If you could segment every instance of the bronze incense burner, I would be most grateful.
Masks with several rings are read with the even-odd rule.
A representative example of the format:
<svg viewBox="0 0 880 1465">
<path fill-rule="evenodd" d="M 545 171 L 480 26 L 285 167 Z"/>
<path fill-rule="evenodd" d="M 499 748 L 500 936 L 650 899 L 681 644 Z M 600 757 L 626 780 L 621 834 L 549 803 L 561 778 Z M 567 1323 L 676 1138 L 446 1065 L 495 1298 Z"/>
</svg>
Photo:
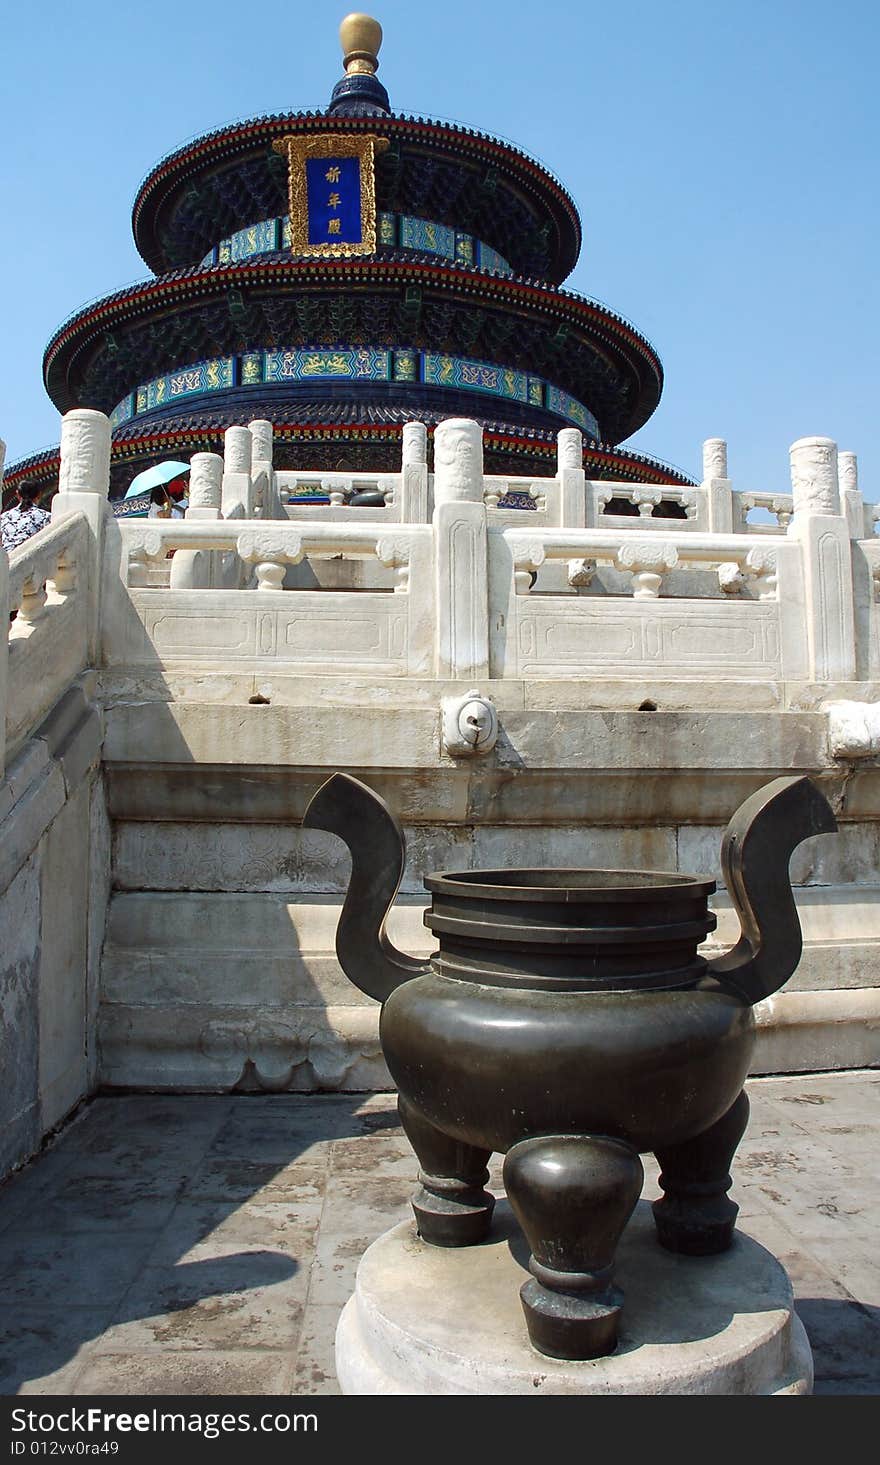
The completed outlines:
<svg viewBox="0 0 880 1465">
<path fill-rule="evenodd" d="M 716 924 L 707 902 L 716 882 L 679 873 L 577 869 L 515 869 L 433 874 L 424 879 L 433 901 L 424 919 L 441 943 L 431 959 L 419 962 L 394 949 L 383 928 L 405 866 L 403 831 L 381 799 L 356 779 L 337 773 L 312 797 L 303 823 L 338 835 L 350 848 L 353 869 L 335 940 L 342 969 L 361 990 L 382 1002 L 380 1033 L 385 1060 L 399 1090 L 400 1119 L 420 1162 L 419 1188 L 412 1201 L 419 1232 L 428 1243 L 452 1247 L 478 1243 L 489 1231 L 495 1198 L 484 1189 L 490 1154 L 503 1152 L 506 1193 L 531 1248 L 530 1279 L 520 1290 L 531 1342 L 542 1353 L 571 1360 L 608 1354 L 616 1346 L 622 1297 L 613 1280 L 616 1247 L 644 1182 L 640 1153 L 653 1152 L 660 1163 L 663 1198 L 654 1204 L 658 1241 L 672 1251 L 701 1256 L 730 1247 L 737 1207 L 728 1197 L 731 1159 L 747 1124 L 748 1102 L 743 1089 L 754 1045 L 753 1004 L 781 988 L 798 964 L 803 942 L 787 869 L 792 850 L 808 836 L 837 829 L 823 794 L 805 777 L 782 777 L 750 797 L 734 815 L 723 838 L 721 867 L 743 931 L 737 945 L 721 958 L 707 962 L 696 950 Z"/>
</svg>

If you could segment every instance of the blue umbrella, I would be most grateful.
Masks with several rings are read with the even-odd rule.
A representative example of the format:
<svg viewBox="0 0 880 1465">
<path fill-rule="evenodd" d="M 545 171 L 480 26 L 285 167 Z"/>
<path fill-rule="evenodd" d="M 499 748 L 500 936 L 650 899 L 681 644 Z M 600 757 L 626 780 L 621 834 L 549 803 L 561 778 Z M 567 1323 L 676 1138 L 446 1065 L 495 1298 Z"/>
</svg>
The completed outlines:
<svg viewBox="0 0 880 1465">
<path fill-rule="evenodd" d="M 149 492 L 157 486 L 163 486 L 185 474 L 190 473 L 190 464 L 178 461 L 167 460 L 142 471 L 133 479 L 124 497 L 128 499 Z"/>
</svg>

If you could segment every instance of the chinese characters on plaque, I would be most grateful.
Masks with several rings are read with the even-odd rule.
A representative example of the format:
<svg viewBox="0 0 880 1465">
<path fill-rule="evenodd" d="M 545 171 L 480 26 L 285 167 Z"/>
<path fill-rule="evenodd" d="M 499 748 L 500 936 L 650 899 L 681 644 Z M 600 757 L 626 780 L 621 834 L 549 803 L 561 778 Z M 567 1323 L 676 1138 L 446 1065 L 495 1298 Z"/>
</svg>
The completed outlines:
<svg viewBox="0 0 880 1465">
<path fill-rule="evenodd" d="M 361 245 L 363 240 L 360 179 L 361 159 L 356 157 L 307 158 L 305 164 L 308 207 L 308 239 L 310 244 L 316 245 L 332 240 L 348 244 Z"/>
<path fill-rule="evenodd" d="M 288 136 L 273 143 L 275 150 L 288 155 L 291 249 L 296 256 L 342 257 L 375 253 L 376 244 L 375 152 L 387 146 L 387 140 L 368 135 Z"/>
</svg>

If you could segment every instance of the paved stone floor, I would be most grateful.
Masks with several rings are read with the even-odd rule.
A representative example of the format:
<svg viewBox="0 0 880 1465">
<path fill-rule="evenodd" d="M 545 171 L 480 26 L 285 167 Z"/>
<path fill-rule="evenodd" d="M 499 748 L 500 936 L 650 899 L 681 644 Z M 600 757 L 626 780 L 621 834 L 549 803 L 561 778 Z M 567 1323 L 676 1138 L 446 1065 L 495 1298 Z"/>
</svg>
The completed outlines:
<svg viewBox="0 0 880 1465">
<path fill-rule="evenodd" d="M 0 1390 L 3 1394 L 110 1395 L 114 1394 L 315 1395 L 339 1393 L 333 1369 L 333 1336 L 340 1308 L 352 1291 L 357 1260 L 374 1237 L 407 1215 L 416 1162 L 397 1125 L 393 1095 L 306 1096 L 267 1097 L 103 1097 L 89 1104 L 45 1152 L 0 1189 Z M 875 1221 L 880 1195 L 876 1140 L 880 1131 L 880 1070 L 751 1081 L 752 1118 L 734 1170 L 741 1226 L 778 1256 L 788 1270 L 814 1353 L 818 1394 L 880 1394 L 880 1278 Z M 656 1169 L 647 1164 L 646 1197 L 656 1194 Z M 492 1186 L 500 1190 L 500 1163 L 494 1162 Z"/>
</svg>

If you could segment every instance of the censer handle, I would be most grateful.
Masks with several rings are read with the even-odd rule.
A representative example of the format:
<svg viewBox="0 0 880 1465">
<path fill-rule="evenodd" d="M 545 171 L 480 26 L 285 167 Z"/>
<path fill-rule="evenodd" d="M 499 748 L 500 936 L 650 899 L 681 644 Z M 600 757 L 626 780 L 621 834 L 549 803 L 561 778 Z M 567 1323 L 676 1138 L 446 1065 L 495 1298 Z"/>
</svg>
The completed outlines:
<svg viewBox="0 0 880 1465">
<path fill-rule="evenodd" d="M 398 890 L 404 869 L 406 847 L 403 831 L 383 800 L 365 785 L 349 775 L 336 773 L 315 793 L 304 814 L 302 826 L 331 832 L 347 843 L 352 859 L 351 878 L 336 932 L 336 952 L 343 971 L 362 992 L 383 1002 L 399 985 L 429 970 L 427 961 L 417 961 L 396 949 L 385 932 L 385 921 Z"/>
<path fill-rule="evenodd" d="M 751 1005 L 779 990 L 796 969 L 802 950 L 802 932 L 789 878 L 789 862 L 794 849 L 808 836 L 835 831 L 838 825 L 825 797 L 806 776 L 777 778 L 747 799 L 733 815 L 722 842 L 721 861 L 725 882 L 740 921 L 741 935 L 736 945 L 725 955 L 708 963 L 708 971 L 727 990 Z"/>
</svg>

